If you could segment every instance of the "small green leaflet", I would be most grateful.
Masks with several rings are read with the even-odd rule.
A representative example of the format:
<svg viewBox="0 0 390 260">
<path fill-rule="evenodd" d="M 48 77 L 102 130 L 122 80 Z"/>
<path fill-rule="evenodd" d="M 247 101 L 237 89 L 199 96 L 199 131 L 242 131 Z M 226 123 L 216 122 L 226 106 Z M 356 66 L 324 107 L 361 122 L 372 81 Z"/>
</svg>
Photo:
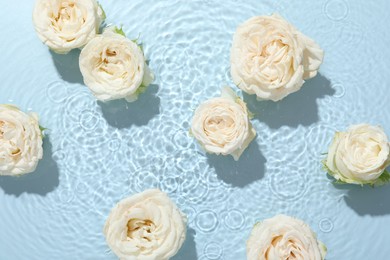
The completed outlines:
<svg viewBox="0 0 390 260">
<path fill-rule="evenodd" d="M 141 85 L 136 92 L 139 94 L 140 94 L 144 93 L 147 89 L 147 86 Z"/>
<path fill-rule="evenodd" d="M 138 41 L 140 38 L 140 32 L 138 36 L 136 39 L 132 39 L 132 41 L 138 45 L 139 45 Z"/>
<path fill-rule="evenodd" d="M 386 170 L 385 170 L 376 181 L 374 184 L 376 186 L 380 186 L 386 184 L 390 182 L 390 173 Z"/>
<path fill-rule="evenodd" d="M 119 34 L 125 37 L 126 37 L 126 35 L 124 31 L 123 32 L 123 28 L 122 25 L 119 29 L 116 25 L 114 28 L 115 33 Z"/>
<path fill-rule="evenodd" d="M 251 110 L 247 109 L 248 117 L 249 119 L 253 119 L 255 116 L 255 114 L 250 111 Z"/>
<path fill-rule="evenodd" d="M 44 131 L 48 129 L 44 127 L 40 125 L 39 124 L 39 128 L 41 132 L 43 137 L 45 137 Z"/>
<path fill-rule="evenodd" d="M 349 184 L 340 180 L 336 180 L 335 178 L 335 181 L 333 183 L 337 185 L 345 184 Z"/>
</svg>

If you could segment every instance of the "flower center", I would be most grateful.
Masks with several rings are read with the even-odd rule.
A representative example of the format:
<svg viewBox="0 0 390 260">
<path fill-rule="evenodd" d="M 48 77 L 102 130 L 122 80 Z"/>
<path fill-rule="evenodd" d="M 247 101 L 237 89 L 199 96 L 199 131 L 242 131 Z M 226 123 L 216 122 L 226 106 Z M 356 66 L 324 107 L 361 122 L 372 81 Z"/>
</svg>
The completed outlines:
<svg viewBox="0 0 390 260">
<path fill-rule="evenodd" d="M 206 130 L 208 130 L 212 132 L 227 128 L 232 127 L 233 123 L 234 125 L 234 121 L 231 117 L 215 116 L 213 117 L 211 117 L 207 122 L 206 126 Z"/>
<path fill-rule="evenodd" d="M 153 234 L 156 228 L 155 224 L 150 220 L 132 219 L 130 219 L 127 224 L 127 238 L 130 239 L 136 239 L 141 240 L 145 242 L 151 242 L 154 238 L 154 234 Z"/>
<path fill-rule="evenodd" d="M 83 13 L 76 4 L 72 1 L 62 1 L 57 8 L 52 11 L 51 19 L 51 24 L 54 29 L 58 32 L 68 33 L 73 33 L 77 31 L 85 23 L 85 19 Z M 66 40 L 70 41 L 76 39 L 74 38 Z"/>
<path fill-rule="evenodd" d="M 375 165 L 379 162 L 379 157 L 382 150 L 380 143 L 376 140 L 370 137 L 360 138 L 352 139 L 350 144 L 350 148 L 352 152 L 351 157 L 353 163 L 357 168 L 364 169 L 368 167 L 371 167 Z"/>
<path fill-rule="evenodd" d="M 295 241 L 291 239 L 286 240 L 282 238 L 284 237 L 282 236 L 278 236 L 272 239 L 270 246 L 265 253 L 265 259 L 284 259 L 288 260 L 299 259 L 304 259 L 301 248 L 298 241 Z"/>
<path fill-rule="evenodd" d="M 121 55 L 119 48 L 114 46 L 109 46 L 104 48 L 100 54 L 100 58 L 101 59 L 97 60 L 97 65 L 100 71 L 109 76 L 111 80 L 119 79 L 123 79 L 127 77 L 128 73 L 125 67 L 126 67 L 123 60 L 123 55 Z"/>
</svg>

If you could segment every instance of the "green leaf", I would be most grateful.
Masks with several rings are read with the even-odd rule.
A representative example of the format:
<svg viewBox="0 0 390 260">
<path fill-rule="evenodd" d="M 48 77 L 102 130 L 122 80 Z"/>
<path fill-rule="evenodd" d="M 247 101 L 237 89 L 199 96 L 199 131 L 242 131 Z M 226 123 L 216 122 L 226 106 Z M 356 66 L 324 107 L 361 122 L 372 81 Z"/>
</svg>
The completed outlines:
<svg viewBox="0 0 390 260">
<path fill-rule="evenodd" d="M 333 183 L 337 185 L 347 184 L 349 184 L 345 182 L 340 180 L 335 179 Z"/>
<path fill-rule="evenodd" d="M 45 134 L 44 131 L 48 129 L 44 127 L 40 125 L 39 124 L 39 128 L 41 132 L 43 138 L 44 136 L 45 138 Z"/>
<path fill-rule="evenodd" d="M 327 172 L 329 174 L 333 176 L 333 174 L 331 174 L 331 172 L 327 165 L 326 164 L 326 159 L 325 159 L 321 161 L 323 170 Z"/>
<path fill-rule="evenodd" d="M 131 40 L 138 45 L 138 41 L 140 38 L 140 32 L 138 36 L 138 37 L 134 39 Z"/>
<path fill-rule="evenodd" d="M 116 25 L 114 28 L 114 32 L 123 36 L 126 37 L 126 35 L 124 31 L 123 32 L 123 28 L 122 25 L 119 29 Z"/>
<path fill-rule="evenodd" d="M 138 37 L 135 39 L 130 40 L 132 41 L 139 46 L 139 47 L 144 54 L 144 51 L 143 44 L 139 42 L 139 41 L 141 34 L 139 33 Z"/>
<path fill-rule="evenodd" d="M 386 169 L 375 182 L 374 184 L 373 182 L 373 185 L 378 186 L 384 185 L 390 182 L 390 174 Z"/>
<path fill-rule="evenodd" d="M 245 110 L 248 112 L 248 118 L 251 119 L 255 118 L 255 114 L 253 114 L 249 109 Z"/>
</svg>

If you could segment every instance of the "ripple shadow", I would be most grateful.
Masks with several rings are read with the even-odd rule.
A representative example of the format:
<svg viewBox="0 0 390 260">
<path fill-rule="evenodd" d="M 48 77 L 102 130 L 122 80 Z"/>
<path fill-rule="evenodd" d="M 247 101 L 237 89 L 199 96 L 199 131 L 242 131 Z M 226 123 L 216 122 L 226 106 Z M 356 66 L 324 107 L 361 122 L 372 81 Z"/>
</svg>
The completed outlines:
<svg viewBox="0 0 390 260">
<path fill-rule="evenodd" d="M 43 141 L 43 159 L 39 163 L 35 171 L 35 172 L 24 175 L 19 177 L 5 176 L 0 176 L 0 186 L 4 191 L 7 194 L 18 196 L 25 192 L 28 193 L 38 194 L 39 195 L 44 196 L 55 189 L 59 184 L 59 170 L 57 164 L 52 156 L 52 145 L 47 135 Z"/>
<path fill-rule="evenodd" d="M 268 101 L 257 101 L 256 95 L 249 95 L 244 92 L 244 99 L 247 104 L 250 111 L 255 114 L 255 118 L 267 124 L 270 128 L 277 129 L 283 126 L 297 127 L 298 125 L 308 126 L 319 121 L 317 99 L 327 96 L 331 96 L 335 94 L 335 90 L 331 86 L 331 82 L 325 77 L 320 74 L 318 74 L 315 78 L 308 80 L 298 92 L 293 93 L 282 100 L 278 102 Z"/>
<path fill-rule="evenodd" d="M 344 197 L 346 204 L 358 214 L 362 216 L 366 215 L 377 216 L 390 214 L 390 205 L 386 199 L 390 197 L 390 186 L 386 185 L 378 187 L 373 187 L 366 185 L 362 187 L 355 185 L 341 185 L 335 184 L 336 188 L 345 190 L 348 189 L 347 193 Z"/>
<path fill-rule="evenodd" d="M 83 79 L 83 77 L 80 70 L 79 63 L 79 56 L 81 51 L 79 49 L 75 49 L 66 54 L 58 54 L 52 51 L 50 51 L 55 66 L 57 71 L 60 75 L 63 80 L 68 82 L 71 83 L 75 83 L 84 84 Z"/>
<path fill-rule="evenodd" d="M 196 231 L 190 228 L 187 228 L 187 232 L 186 239 L 182 247 L 179 251 L 175 256 L 170 259 L 172 260 L 194 260 L 198 259 L 197 255 L 195 239 Z"/>
<path fill-rule="evenodd" d="M 152 118 L 160 113 L 160 98 L 156 95 L 158 90 L 158 85 L 150 85 L 147 89 L 145 93 L 140 94 L 139 98 L 134 102 L 130 103 L 123 99 L 106 102 L 102 102 L 98 101 L 98 105 L 101 107 L 102 113 L 104 117 L 108 124 L 112 126 L 120 129 L 129 127 L 132 125 L 146 125 Z"/>
<path fill-rule="evenodd" d="M 211 166 L 215 168 L 218 178 L 228 184 L 238 187 L 244 187 L 249 184 L 262 178 L 263 178 L 265 170 L 265 164 L 266 160 L 260 151 L 257 143 L 254 139 L 238 160 L 239 161 L 235 161 L 231 155 L 227 156 L 211 154 L 207 154 L 208 162 Z"/>
</svg>

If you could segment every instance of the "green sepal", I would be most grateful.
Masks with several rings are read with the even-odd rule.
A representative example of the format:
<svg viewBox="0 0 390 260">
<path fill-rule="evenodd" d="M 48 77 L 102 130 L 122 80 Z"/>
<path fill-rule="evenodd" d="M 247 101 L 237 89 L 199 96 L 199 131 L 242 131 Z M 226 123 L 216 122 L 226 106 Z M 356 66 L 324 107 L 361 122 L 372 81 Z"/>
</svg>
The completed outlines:
<svg viewBox="0 0 390 260">
<path fill-rule="evenodd" d="M 248 116 L 249 119 L 253 119 L 255 116 L 256 115 L 247 108 L 247 112 Z"/>
<path fill-rule="evenodd" d="M 345 181 L 344 180 L 335 178 L 335 176 L 336 174 L 331 171 L 330 170 L 326 165 L 326 161 L 324 159 L 322 162 L 323 166 L 323 170 L 325 171 L 336 180 L 333 181 L 333 183 L 337 185 L 346 184 L 352 184 L 364 186 L 364 185 L 368 185 L 374 188 L 376 186 L 381 186 L 389 183 L 390 181 L 390 175 L 389 171 L 385 170 L 384 171 L 377 179 L 370 182 L 359 181 L 355 180 L 351 180 L 351 182 Z"/>
<path fill-rule="evenodd" d="M 137 89 L 136 93 L 139 94 L 141 94 L 145 92 L 146 92 L 148 86 L 142 85 Z"/>
<path fill-rule="evenodd" d="M 352 184 L 350 183 L 349 183 L 340 179 L 335 177 L 337 175 L 332 171 L 330 170 L 326 164 L 326 159 L 325 159 L 321 161 L 323 170 L 330 176 L 335 179 L 334 180 L 333 183 L 337 185 L 348 184 Z"/>
<path fill-rule="evenodd" d="M 245 107 L 248 117 L 250 120 L 254 118 L 255 116 L 255 114 L 248 109 L 247 103 L 232 90 L 232 92 L 236 97 L 235 102 L 239 104 L 243 103 L 245 106 Z"/>
<path fill-rule="evenodd" d="M 45 136 L 45 135 L 44 131 L 48 129 L 49 128 L 42 127 L 44 126 L 39 125 L 39 128 L 41 132 L 43 139 Z"/>
<path fill-rule="evenodd" d="M 375 182 L 375 183 L 372 184 L 375 186 L 379 186 L 384 185 L 390 182 L 390 175 L 389 171 L 385 170 Z"/>
<path fill-rule="evenodd" d="M 140 33 L 136 39 L 132 39 L 131 41 L 132 41 L 136 44 L 137 44 L 139 48 L 140 48 L 143 53 L 144 53 L 144 51 L 143 44 L 139 42 L 140 37 Z"/>
<path fill-rule="evenodd" d="M 98 5 L 102 12 L 102 17 L 101 18 L 103 21 L 107 18 L 106 13 L 103 8 L 101 4 L 98 2 Z"/>
<path fill-rule="evenodd" d="M 333 182 L 334 184 L 338 185 L 349 184 L 345 182 L 338 179 L 335 179 Z"/>
<path fill-rule="evenodd" d="M 126 37 L 126 35 L 124 31 L 123 32 L 123 28 L 122 25 L 119 29 L 116 25 L 114 28 L 114 32 L 123 36 Z"/>
</svg>

